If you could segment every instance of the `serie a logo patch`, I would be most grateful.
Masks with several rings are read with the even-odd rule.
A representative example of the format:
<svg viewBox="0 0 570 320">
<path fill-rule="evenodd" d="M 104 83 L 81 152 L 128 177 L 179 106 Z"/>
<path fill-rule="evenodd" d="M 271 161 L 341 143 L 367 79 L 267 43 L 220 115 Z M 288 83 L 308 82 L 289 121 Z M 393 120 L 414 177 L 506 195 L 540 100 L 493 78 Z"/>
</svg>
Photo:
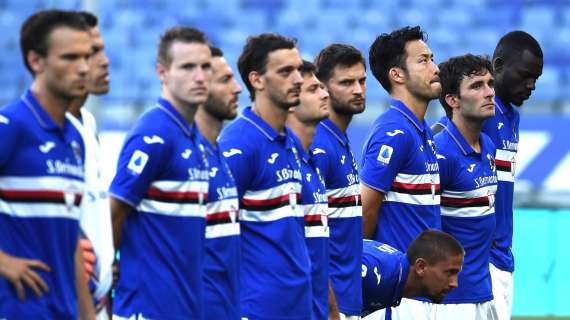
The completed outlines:
<svg viewBox="0 0 570 320">
<path fill-rule="evenodd" d="M 393 152 L 393 148 L 390 146 L 386 145 L 382 145 L 382 146 L 378 154 L 377 159 L 379 162 L 385 165 L 388 165 L 391 159 Z"/>
</svg>

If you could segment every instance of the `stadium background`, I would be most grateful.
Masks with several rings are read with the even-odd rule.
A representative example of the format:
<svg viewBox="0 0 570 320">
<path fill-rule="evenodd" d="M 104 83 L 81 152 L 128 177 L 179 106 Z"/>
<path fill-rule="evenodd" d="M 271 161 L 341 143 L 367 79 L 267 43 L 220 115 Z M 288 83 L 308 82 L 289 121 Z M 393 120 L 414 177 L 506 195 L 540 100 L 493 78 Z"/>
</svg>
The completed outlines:
<svg viewBox="0 0 570 320">
<path fill-rule="evenodd" d="M 367 56 L 368 47 L 376 35 L 406 25 L 420 25 L 428 34 L 428 43 L 434 52 L 436 63 L 462 53 L 491 54 L 501 35 L 515 29 L 525 30 L 537 38 L 543 48 L 545 64 L 543 73 L 531 98 L 522 108 L 520 145 L 516 168 L 517 172 L 514 252 L 516 259 L 514 317 L 538 317 L 542 319 L 570 317 L 570 255 L 567 247 L 570 243 L 570 157 L 570 140 L 568 136 L 570 121 L 570 0 L 537 1 L 525 0 L 273 0 L 193 0 L 188 1 L 130 0 L 0 0 L 0 101 L 2 105 L 20 95 L 29 85 L 31 78 L 23 66 L 19 46 L 19 28 L 24 19 L 36 10 L 48 8 L 85 9 L 97 14 L 111 64 L 111 91 L 106 97 L 89 99 L 88 106 L 96 115 L 101 133 L 100 137 L 107 154 L 108 178 L 112 177 L 117 154 L 125 133 L 139 114 L 153 104 L 159 93 L 159 84 L 154 71 L 156 48 L 161 31 L 178 23 L 194 26 L 204 30 L 212 42 L 223 49 L 227 59 L 237 72 L 235 64 L 247 35 L 272 31 L 297 38 L 303 57 L 310 61 L 321 48 L 332 42 L 345 42 L 355 45 Z M 387 108 L 388 96 L 369 73 L 367 83 L 367 110 L 355 118 L 349 132 L 356 157 L 360 158 L 362 144 L 370 123 Z M 434 101 L 428 110 L 428 121 L 433 122 L 444 114 L 438 102 Z M 249 103 L 246 89 L 242 85 L 241 108 Z"/>
</svg>

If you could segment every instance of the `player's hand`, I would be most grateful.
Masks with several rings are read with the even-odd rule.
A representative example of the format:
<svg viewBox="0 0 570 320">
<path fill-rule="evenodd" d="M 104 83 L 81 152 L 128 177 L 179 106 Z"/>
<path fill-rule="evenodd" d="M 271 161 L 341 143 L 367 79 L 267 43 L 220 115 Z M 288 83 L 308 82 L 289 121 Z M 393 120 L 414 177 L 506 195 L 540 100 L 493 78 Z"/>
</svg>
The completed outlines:
<svg viewBox="0 0 570 320">
<path fill-rule="evenodd" d="M 0 251 L 0 275 L 9 281 L 15 288 L 17 295 L 20 300 L 26 300 L 25 287 L 26 286 L 31 289 L 37 297 L 40 297 L 49 290 L 48 286 L 38 273 L 33 269 L 38 269 L 47 272 L 51 272 L 50 267 L 38 260 L 34 260 L 14 257 Z"/>
<path fill-rule="evenodd" d="M 94 276 L 94 268 L 96 261 L 96 256 L 91 241 L 85 238 L 79 239 L 79 244 L 82 251 L 82 256 L 83 256 L 85 272 L 86 279 L 87 283 L 91 277 Z"/>
</svg>

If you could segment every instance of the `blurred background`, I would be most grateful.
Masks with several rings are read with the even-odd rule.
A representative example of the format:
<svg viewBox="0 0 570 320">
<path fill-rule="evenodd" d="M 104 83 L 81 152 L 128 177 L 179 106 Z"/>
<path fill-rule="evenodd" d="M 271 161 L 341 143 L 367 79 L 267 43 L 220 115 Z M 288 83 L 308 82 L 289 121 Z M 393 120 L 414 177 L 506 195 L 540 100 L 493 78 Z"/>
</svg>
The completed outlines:
<svg viewBox="0 0 570 320">
<path fill-rule="evenodd" d="M 332 42 L 350 43 L 360 49 L 366 58 L 369 46 L 378 34 L 408 25 L 420 25 L 428 34 L 428 42 L 438 63 L 452 56 L 470 53 L 491 55 L 498 40 L 506 32 L 517 29 L 527 31 L 539 41 L 544 53 L 544 70 L 529 101 L 521 109 L 521 131 L 516 170 L 517 175 L 514 249 L 516 258 L 514 316 L 521 317 L 557 318 L 570 316 L 570 255 L 566 246 L 570 243 L 570 137 L 570 17 L 570 0 L 535 1 L 527 0 L 284 0 L 137 0 L 0 0 L 0 105 L 15 99 L 29 86 L 31 79 L 23 64 L 19 48 L 19 29 L 25 18 L 37 10 L 49 8 L 80 9 L 91 11 L 99 17 L 101 31 L 111 63 L 111 92 L 104 97 L 88 99 L 87 107 L 97 116 L 101 141 L 107 153 L 108 181 L 112 178 L 117 155 L 125 133 L 141 113 L 155 102 L 160 90 L 154 67 L 159 36 L 167 28 L 180 24 L 194 26 L 206 32 L 212 43 L 222 49 L 237 74 L 236 60 L 248 35 L 271 31 L 297 38 L 303 57 L 310 61 L 325 46 Z M 369 72 L 367 83 L 367 110 L 355 118 L 349 131 L 355 156 L 360 159 L 362 144 L 370 125 L 388 106 L 388 96 Z M 438 102 L 434 101 L 428 110 L 428 122 L 434 122 L 444 114 Z M 247 91 L 242 84 L 241 108 L 249 104 Z"/>
</svg>

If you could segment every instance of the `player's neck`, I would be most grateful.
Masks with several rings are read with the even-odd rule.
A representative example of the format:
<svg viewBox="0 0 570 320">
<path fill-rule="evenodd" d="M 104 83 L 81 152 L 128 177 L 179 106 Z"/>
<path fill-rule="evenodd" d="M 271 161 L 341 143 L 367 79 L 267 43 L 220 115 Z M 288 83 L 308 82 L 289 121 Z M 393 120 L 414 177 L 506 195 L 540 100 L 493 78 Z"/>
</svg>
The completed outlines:
<svg viewBox="0 0 570 320">
<path fill-rule="evenodd" d="M 413 267 L 409 267 L 408 275 L 406 283 L 402 291 L 402 297 L 409 298 L 411 298 L 419 296 L 423 294 L 423 290 L 421 284 L 421 279 L 417 276 Z"/>
<path fill-rule="evenodd" d="M 61 128 L 64 126 L 65 118 L 65 114 L 70 105 L 71 101 L 70 99 L 61 95 L 56 94 L 47 88 L 44 82 L 37 79 L 32 83 L 31 90 L 33 95 L 52 120 Z"/>
<path fill-rule="evenodd" d="M 394 91 L 390 94 L 393 98 L 402 102 L 417 118 L 421 122 L 423 122 L 429 101 L 419 98 L 411 93 L 405 88 L 394 88 Z"/>
<path fill-rule="evenodd" d="M 86 94 L 84 97 L 72 100 L 67 111 L 73 115 L 74 117 L 79 119 L 81 116 L 81 111 L 80 111 L 88 97 Z"/>
<path fill-rule="evenodd" d="M 286 125 L 288 126 L 299 139 L 305 152 L 309 153 L 309 148 L 313 141 L 316 131 L 316 127 L 318 122 L 312 123 L 304 123 L 300 121 L 296 118 L 294 114 L 290 114 L 287 119 Z"/>
<path fill-rule="evenodd" d="M 223 125 L 223 121 L 213 116 L 209 113 L 201 106 L 196 112 L 195 117 L 195 121 L 198 127 L 200 132 L 212 146 L 216 144 L 216 140 L 221 130 Z"/>
<path fill-rule="evenodd" d="M 330 108 L 329 113 L 329 119 L 344 133 L 346 133 L 348 126 L 349 126 L 352 119 L 353 115 L 349 114 L 340 114 L 336 112 L 333 109 L 335 108 Z"/>
<path fill-rule="evenodd" d="M 162 97 L 166 100 L 173 106 L 189 125 L 193 125 L 195 114 L 198 108 L 198 105 L 186 103 L 175 98 L 166 90 L 162 92 Z"/>
<path fill-rule="evenodd" d="M 477 152 L 479 153 L 481 152 L 480 137 L 480 133 L 483 125 L 483 121 L 470 120 L 463 117 L 454 115 L 452 121 L 468 144 Z"/>
<path fill-rule="evenodd" d="M 280 134 L 283 134 L 288 113 L 288 109 L 282 108 L 273 103 L 270 99 L 264 95 L 260 95 L 256 94 L 256 98 L 252 106 L 252 111 L 271 126 L 274 130 Z"/>
</svg>

